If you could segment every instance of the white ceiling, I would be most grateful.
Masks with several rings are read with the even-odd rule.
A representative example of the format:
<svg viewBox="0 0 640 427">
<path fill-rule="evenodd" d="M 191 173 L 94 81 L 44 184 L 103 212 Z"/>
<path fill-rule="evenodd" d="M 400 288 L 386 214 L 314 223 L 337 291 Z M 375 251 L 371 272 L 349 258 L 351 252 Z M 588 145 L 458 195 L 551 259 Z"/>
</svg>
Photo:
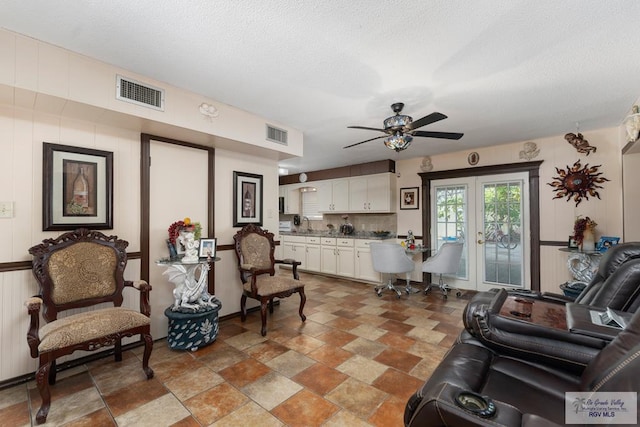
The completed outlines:
<svg viewBox="0 0 640 427">
<path fill-rule="evenodd" d="M 0 26 L 171 84 L 299 129 L 304 133 L 304 157 L 280 162 L 293 173 L 386 159 L 402 159 L 546 137 L 576 131 L 577 123 L 581 132 L 619 125 L 640 95 L 640 2 L 635 0 L 429 0 L 324 0 L 320 1 L 286 0 L 172 0 L 1 0 L 0 5 Z M 347 129 L 350 124 L 380 128 L 393 102 L 405 102 L 404 112 L 416 120 L 436 110 L 450 117 L 420 130 L 465 133 L 459 142 L 417 137 L 410 148 L 397 155 L 377 140 L 344 150 L 347 145 L 380 135 L 374 131 Z"/>
</svg>

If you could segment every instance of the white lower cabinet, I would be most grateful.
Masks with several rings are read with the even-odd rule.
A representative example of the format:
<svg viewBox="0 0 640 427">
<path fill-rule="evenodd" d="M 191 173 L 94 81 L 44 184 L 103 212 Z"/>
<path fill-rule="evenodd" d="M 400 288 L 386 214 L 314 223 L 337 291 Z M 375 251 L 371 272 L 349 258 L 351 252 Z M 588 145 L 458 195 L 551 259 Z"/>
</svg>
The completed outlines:
<svg viewBox="0 0 640 427">
<path fill-rule="evenodd" d="M 330 237 L 322 237 L 321 240 L 321 272 L 334 275 L 337 274 L 337 255 L 336 238 Z"/>
<path fill-rule="evenodd" d="M 370 243 L 377 241 L 375 240 L 369 240 L 357 239 L 355 248 L 356 252 L 355 261 L 355 278 L 368 281 L 379 283 L 381 282 L 381 274 L 374 270 L 371 256 Z"/>
<path fill-rule="evenodd" d="M 355 270 L 354 261 L 354 239 L 338 238 L 336 246 L 337 252 L 337 275 L 345 277 L 354 277 Z"/>
<path fill-rule="evenodd" d="M 306 238 L 303 236 L 283 236 L 282 241 L 282 247 L 283 259 L 293 259 L 302 263 L 298 268 L 302 269 L 306 268 L 305 262 Z"/>
<path fill-rule="evenodd" d="M 321 254 L 320 237 L 314 236 L 306 236 L 305 255 L 305 270 L 314 272 L 321 272 Z"/>
</svg>

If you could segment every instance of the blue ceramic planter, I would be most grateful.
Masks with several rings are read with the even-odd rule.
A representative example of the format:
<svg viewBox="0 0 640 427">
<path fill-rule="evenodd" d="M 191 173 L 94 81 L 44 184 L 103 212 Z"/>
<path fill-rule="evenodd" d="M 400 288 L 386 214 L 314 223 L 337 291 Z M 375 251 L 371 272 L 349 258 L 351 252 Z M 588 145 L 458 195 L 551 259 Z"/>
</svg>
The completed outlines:
<svg viewBox="0 0 640 427">
<path fill-rule="evenodd" d="M 217 337 L 219 329 L 218 315 L 221 305 L 220 300 L 214 299 L 213 301 L 218 305 L 216 308 L 206 307 L 195 313 L 172 311 L 170 307 L 165 310 L 165 315 L 169 318 L 168 334 L 167 341 L 171 349 L 196 351 L 200 348 L 213 343 Z"/>
</svg>

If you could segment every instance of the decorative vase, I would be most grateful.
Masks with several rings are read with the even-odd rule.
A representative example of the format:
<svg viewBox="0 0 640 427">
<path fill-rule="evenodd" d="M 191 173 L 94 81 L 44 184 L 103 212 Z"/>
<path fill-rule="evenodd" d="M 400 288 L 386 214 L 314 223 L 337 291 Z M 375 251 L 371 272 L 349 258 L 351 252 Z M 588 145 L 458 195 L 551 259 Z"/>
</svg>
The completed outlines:
<svg viewBox="0 0 640 427">
<path fill-rule="evenodd" d="M 586 228 L 583 233 L 583 237 L 581 246 L 581 250 L 585 252 L 591 252 L 595 251 L 595 236 L 594 232 L 592 228 Z"/>
</svg>

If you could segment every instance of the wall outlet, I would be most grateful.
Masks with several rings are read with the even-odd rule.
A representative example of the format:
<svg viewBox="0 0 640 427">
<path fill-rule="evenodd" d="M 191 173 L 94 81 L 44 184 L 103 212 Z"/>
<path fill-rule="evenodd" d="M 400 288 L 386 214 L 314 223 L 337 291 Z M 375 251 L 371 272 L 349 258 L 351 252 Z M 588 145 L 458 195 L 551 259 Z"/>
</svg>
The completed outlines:
<svg viewBox="0 0 640 427">
<path fill-rule="evenodd" d="M 0 202 L 0 218 L 12 218 L 13 216 L 14 209 L 13 208 L 13 202 Z"/>
</svg>

